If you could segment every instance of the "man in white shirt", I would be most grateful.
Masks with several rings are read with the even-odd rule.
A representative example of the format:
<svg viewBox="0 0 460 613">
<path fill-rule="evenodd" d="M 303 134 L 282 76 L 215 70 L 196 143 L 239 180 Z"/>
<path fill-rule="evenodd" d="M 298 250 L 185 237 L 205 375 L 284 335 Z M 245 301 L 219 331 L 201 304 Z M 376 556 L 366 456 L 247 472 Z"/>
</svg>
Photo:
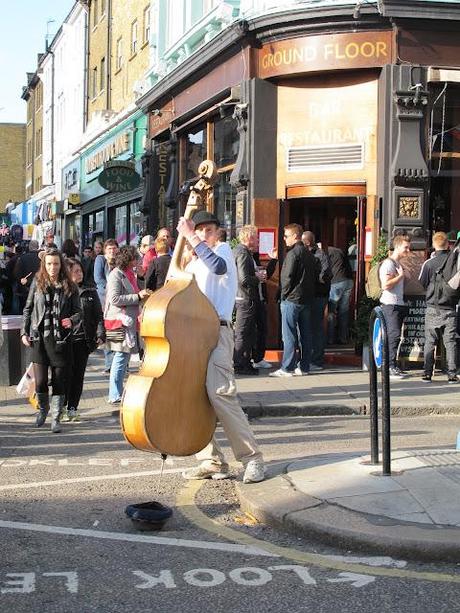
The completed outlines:
<svg viewBox="0 0 460 613">
<path fill-rule="evenodd" d="M 406 235 L 398 235 L 393 240 L 394 251 L 391 256 L 384 260 L 380 266 L 379 274 L 382 290 L 380 301 L 385 318 L 387 329 L 389 352 L 389 359 L 390 379 L 403 379 L 408 375 L 397 366 L 397 353 L 401 338 L 401 331 L 404 320 L 408 313 L 408 307 L 404 300 L 404 282 L 408 275 L 400 263 L 410 252 L 410 237 Z"/>
<path fill-rule="evenodd" d="M 209 358 L 206 381 L 206 386 L 209 399 L 229 441 L 236 459 L 242 462 L 245 467 L 243 479 L 244 483 L 260 482 L 264 479 L 265 473 L 263 458 L 247 420 L 237 399 L 233 363 L 234 340 L 231 322 L 237 288 L 237 272 L 231 248 L 227 243 L 218 243 L 218 235 L 219 221 L 213 214 L 206 211 L 199 211 L 194 215 L 193 220 L 180 219 L 177 228 L 179 234 L 185 237 L 197 256 L 188 265 L 186 270 L 193 273 L 200 289 L 207 297 L 215 309 L 220 320 L 220 333 L 218 343 Z M 182 472 L 185 479 L 224 479 L 229 477 L 229 468 L 219 445 L 214 436 L 211 441 L 197 456 L 201 465 Z"/>
</svg>

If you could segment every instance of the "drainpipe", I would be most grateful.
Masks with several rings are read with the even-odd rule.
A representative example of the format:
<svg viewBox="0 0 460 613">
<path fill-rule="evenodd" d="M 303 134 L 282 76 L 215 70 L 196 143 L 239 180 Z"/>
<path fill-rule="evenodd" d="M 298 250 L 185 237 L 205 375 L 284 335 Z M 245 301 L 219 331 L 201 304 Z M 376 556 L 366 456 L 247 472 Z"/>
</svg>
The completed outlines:
<svg viewBox="0 0 460 613">
<path fill-rule="evenodd" d="M 112 22 L 112 0 L 108 0 L 107 5 L 107 35 L 106 66 L 106 109 L 111 111 L 111 64 Z"/>
<path fill-rule="evenodd" d="M 89 14 L 88 10 L 84 6 L 84 11 L 85 15 L 84 20 L 84 43 L 85 47 L 84 70 L 83 95 L 83 132 L 85 132 L 88 123 L 89 91 L 88 77 L 89 63 L 90 50 L 89 49 Z"/>
</svg>

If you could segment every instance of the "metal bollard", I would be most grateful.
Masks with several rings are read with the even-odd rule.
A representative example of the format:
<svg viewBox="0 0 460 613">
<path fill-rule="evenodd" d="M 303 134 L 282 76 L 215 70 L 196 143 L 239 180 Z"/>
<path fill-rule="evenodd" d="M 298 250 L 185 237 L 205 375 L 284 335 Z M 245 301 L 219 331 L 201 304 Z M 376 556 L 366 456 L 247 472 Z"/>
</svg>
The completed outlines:
<svg viewBox="0 0 460 613">
<path fill-rule="evenodd" d="M 375 307 L 371 314 L 369 326 L 369 354 L 370 360 L 369 369 L 370 415 L 371 459 L 371 464 L 379 464 L 378 429 L 378 401 L 377 378 L 377 368 L 381 367 L 382 399 L 382 474 L 386 476 L 391 475 L 391 433 L 390 400 L 389 359 L 388 337 L 386 324 L 381 307 Z"/>
</svg>

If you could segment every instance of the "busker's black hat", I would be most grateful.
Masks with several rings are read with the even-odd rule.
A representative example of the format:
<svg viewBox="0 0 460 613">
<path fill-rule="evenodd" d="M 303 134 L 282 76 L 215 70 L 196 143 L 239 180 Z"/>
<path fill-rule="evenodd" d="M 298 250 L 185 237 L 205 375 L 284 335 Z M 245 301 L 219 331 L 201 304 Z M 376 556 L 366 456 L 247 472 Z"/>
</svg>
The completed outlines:
<svg viewBox="0 0 460 613">
<path fill-rule="evenodd" d="M 216 216 L 214 214 L 204 210 L 200 210 L 195 213 L 192 219 L 195 225 L 195 227 L 199 225 L 204 224 L 212 223 L 219 227 L 220 223 Z"/>
</svg>

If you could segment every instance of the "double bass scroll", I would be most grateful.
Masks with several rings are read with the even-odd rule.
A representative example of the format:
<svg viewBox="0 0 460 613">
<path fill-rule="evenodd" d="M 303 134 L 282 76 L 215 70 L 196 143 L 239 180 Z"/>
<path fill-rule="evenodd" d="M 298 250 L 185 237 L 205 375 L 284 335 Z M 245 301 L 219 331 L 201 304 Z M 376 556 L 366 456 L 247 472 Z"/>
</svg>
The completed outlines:
<svg viewBox="0 0 460 613">
<path fill-rule="evenodd" d="M 191 455 L 203 449 L 211 439 L 215 430 L 216 418 L 206 392 L 206 374 L 210 353 L 217 344 L 219 336 L 219 319 L 214 308 L 199 288 L 192 274 L 181 270 L 180 264 L 186 238 L 179 236 L 174 251 L 165 285 L 150 296 L 145 305 L 142 318 L 140 332 L 145 344 L 144 357 L 138 373 L 129 376 L 123 396 L 120 415 L 122 431 L 127 441 L 137 449 L 169 455 L 184 456 Z M 198 170 L 199 178 L 191 188 L 184 217 L 189 220 L 197 209 L 202 207 L 207 192 L 211 190 L 216 177 L 216 170 L 213 162 L 206 160 L 201 163 Z"/>
</svg>

